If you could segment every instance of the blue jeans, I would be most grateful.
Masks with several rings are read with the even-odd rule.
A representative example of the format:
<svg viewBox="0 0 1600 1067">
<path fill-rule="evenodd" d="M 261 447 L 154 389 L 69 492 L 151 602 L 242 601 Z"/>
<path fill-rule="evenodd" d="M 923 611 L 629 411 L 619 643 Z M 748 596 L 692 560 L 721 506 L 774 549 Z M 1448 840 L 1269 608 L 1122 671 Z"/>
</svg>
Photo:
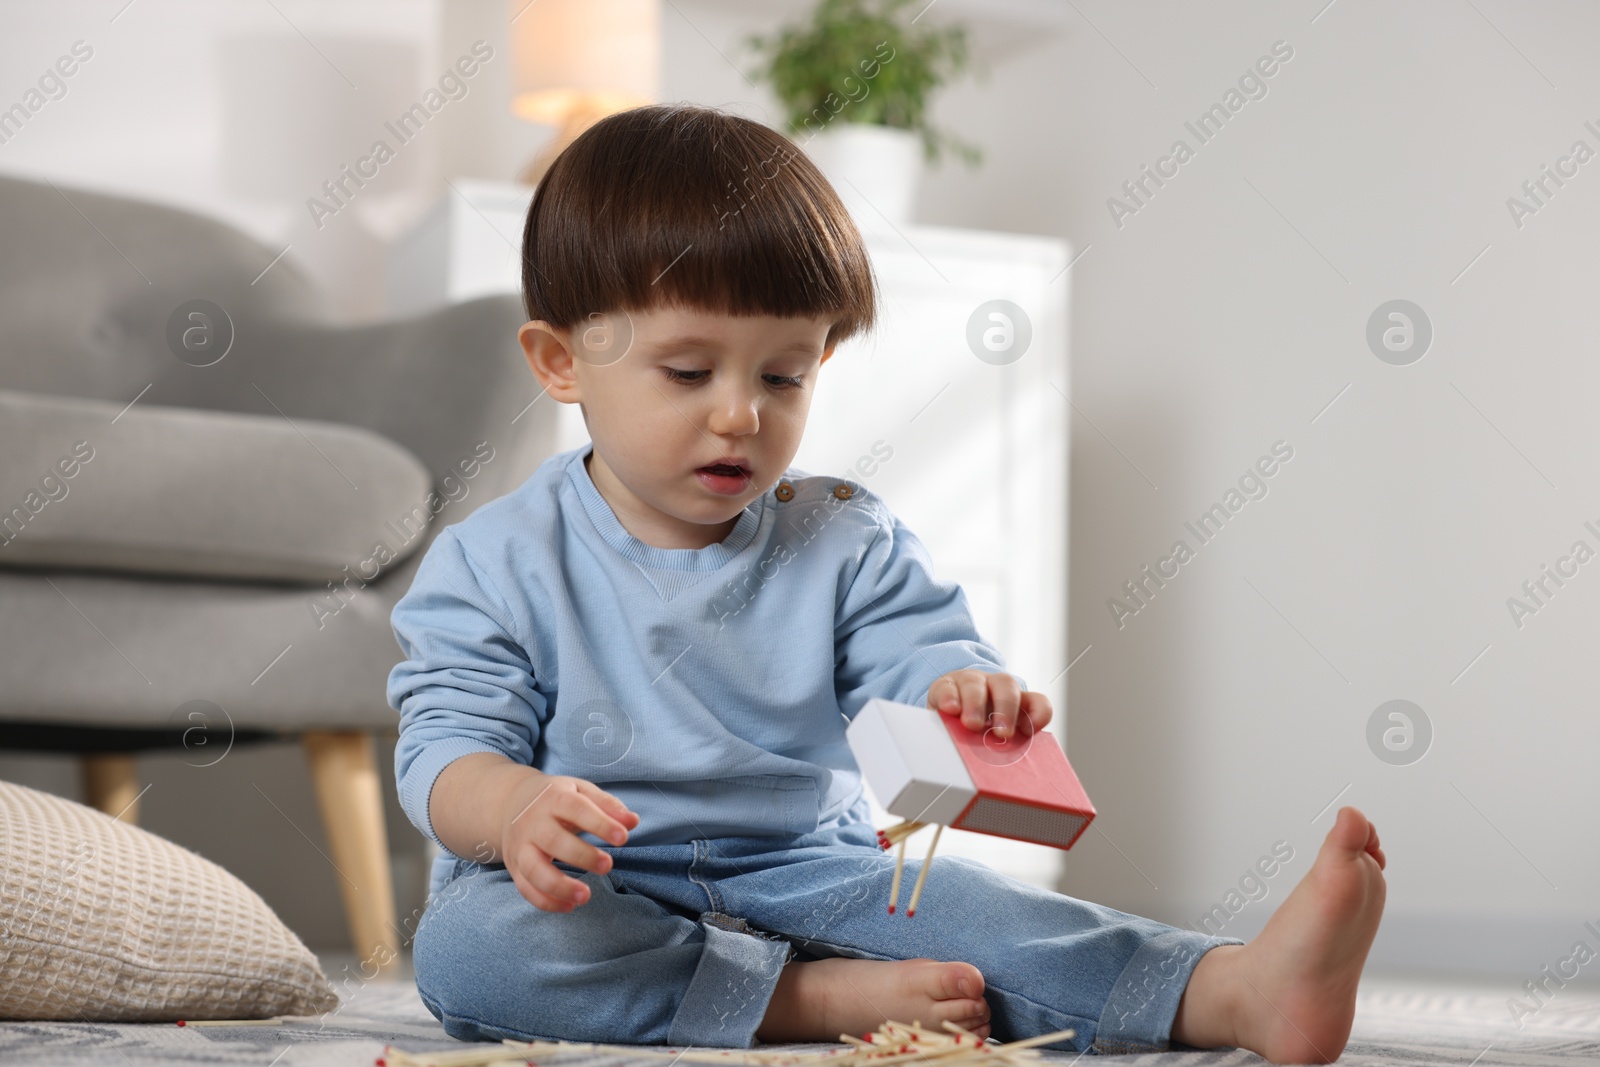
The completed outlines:
<svg viewBox="0 0 1600 1067">
<path fill-rule="evenodd" d="M 907 858 L 898 912 L 887 914 L 894 856 L 878 847 L 872 825 L 852 823 L 796 837 L 723 838 L 670 845 L 603 847 L 615 860 L 603 876 L 557 862 L 589 887 L 591 899 L 568 914 L 540 911 L 521 896 L 503 865 L 456 860 L 449 878 L 429 902 L 413 943 L 419 996 L 451 1036 L 466 1040 L 551 1038 L 618 1043 L 750 1047 L 785 962 L 836 956 L 881 960 L 924 958 L 972 963 L 985 977 L 992 1035 L 1003 1042 L 1074 1027 L 1075 1039 L 1049 1047 L 1104 1052 L 1165 1050 L 1180 997 L 1200 956 L 1215 946 L 1240 942 L 1170 926 L 1037 888 L 960 857 L 935 857 L 915 918 L 902 913 L 921 862 Z"/>
</svg>

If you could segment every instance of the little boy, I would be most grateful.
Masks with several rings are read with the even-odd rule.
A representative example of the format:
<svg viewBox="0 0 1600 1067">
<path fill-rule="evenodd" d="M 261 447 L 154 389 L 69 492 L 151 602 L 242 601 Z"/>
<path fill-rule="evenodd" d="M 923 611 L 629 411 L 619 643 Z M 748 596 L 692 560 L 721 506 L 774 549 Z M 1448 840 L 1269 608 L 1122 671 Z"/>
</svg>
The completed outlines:
<svg viewBox="0 0 1600 1067">
<path fill-rule="evenodd" d="M 532 199 L 523 240 L 524 354 L 554 401 L 580 404 L 593 444 L 549 458 L 521 487 L 438 534 L 392 619 L 405 660 L 392 671 L 387 692 L 402 721 L 395 763 L 401 800 L 414 824 L 443 848 L 413 947 L 420 996 L 452 1036 L 747 1047 L 756 1041 L 828 1041 L 893 1020 L 957 1024 L 1004 1041 L 1075 1027 L 1069 1047 L 1110 1053 L 1240 1045 L 1278 1062 L 1330 1062 L 1347 1043 L 1359 975 L 1383 910 L 1385 858 L 1369 820 L 1343 808 L 1313 867 L 1253 943 L 1203 935 L 1029 886 L 962 858 L 941 858 L 914 921 L 886 912 L 893 857 L 879 849 L 843 727 L 871 697 L 928 705 L 1005 738 L 1048 724 L 1051 702 L 1016 679 L 976 630 L 960 587 L 935 577 L 921 542 L 860 484 L 791 468 L 823 362 L 875 319 L 874 278 L 859 234 L 828 182 L 790 142 L 762 125 L 706 108 L 657 105 L 601 120 L 560 154 Z"/>
</svg>

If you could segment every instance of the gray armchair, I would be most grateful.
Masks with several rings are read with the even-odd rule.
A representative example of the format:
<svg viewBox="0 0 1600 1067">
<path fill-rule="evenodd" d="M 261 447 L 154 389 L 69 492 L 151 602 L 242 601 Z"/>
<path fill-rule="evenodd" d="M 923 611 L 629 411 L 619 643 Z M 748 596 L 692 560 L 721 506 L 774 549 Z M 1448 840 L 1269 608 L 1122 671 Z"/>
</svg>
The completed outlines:
<svg viewBox="0 0 1600 1067">
<path fill-rule="evenodd" d="M 125 819 L 136 813 L 132 751 L 164 745 L 290 736 L 303 738 L 356 946 L 362 956 L 398 948 L 373 734 L 397 726 L 384 694 L 387 673 L 400 657 L 388 618 L 436 532 L 524 480 L 554 446 L 553 403 L 541 402 L 515 338 L 522 312 L 514 297 L 483 298 L 415 318 L 362 325 L 337 325 L 290 260 L 226 224 L 166 206 L 0 177 L 0 744 L 82 751 L 90 802 Z"/>
</svg>

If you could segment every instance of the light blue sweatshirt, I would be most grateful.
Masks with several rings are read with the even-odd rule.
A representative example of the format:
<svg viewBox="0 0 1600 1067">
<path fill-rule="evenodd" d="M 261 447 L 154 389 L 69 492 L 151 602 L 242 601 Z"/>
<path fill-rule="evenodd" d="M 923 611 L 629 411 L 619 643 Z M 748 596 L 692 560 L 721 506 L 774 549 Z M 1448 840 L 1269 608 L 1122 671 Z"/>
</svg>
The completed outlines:
<svg viewBox="0 0 1600 1067">
<path fill-rule="evenodd" d="M 800 834 L 871 815 L 844 731 L 847 721 L 873 696 L 924 706 L 931 682 L 955 669 L 1005 670 L 1002 657 L 978 635 L 961 587 L 934 577 L 926 549 L 877 497 L 857 482 L 791 470 L 747 506 L 724 541 L 699 549 L 662 549 L 630 536 L 592 482 L 584 461 L 592 444 L 550 457 L 522 486 L 439 533 L 391 618 L 404 659 L 388 676 L 388 701 L 402 715 L 395 767 L 401 804 L 415 826 L 437 843 L 428 809 L 432 784 L 447 764 L 472 752 L 496 752 L 550 774 L 582 777 L 613 793 L 641 818 L 628 844 L 682 843 L 703 838 Z M 432 875 L 437 890 L 455 857 L 447 847 Z"/>
</svg>

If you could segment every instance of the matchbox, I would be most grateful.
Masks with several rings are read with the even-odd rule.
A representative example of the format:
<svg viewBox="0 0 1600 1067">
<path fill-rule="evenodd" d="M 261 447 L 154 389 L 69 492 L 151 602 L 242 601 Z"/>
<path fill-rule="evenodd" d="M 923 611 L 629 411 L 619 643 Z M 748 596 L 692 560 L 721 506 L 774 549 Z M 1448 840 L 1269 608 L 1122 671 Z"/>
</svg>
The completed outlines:
<svg viewBox="0 0 1600 1067">
<path fill-rule="evenodd" d="M 1055 737 L 1046 730 L 1002 741 L 991 731 L 969 731 L 957 716 L 877 698 L 866 703 L 846 729 L 848 742 L 870 788 L 886 811 L 901 818 L 1069 849 L 1097 814 Z"/>
</svg>

